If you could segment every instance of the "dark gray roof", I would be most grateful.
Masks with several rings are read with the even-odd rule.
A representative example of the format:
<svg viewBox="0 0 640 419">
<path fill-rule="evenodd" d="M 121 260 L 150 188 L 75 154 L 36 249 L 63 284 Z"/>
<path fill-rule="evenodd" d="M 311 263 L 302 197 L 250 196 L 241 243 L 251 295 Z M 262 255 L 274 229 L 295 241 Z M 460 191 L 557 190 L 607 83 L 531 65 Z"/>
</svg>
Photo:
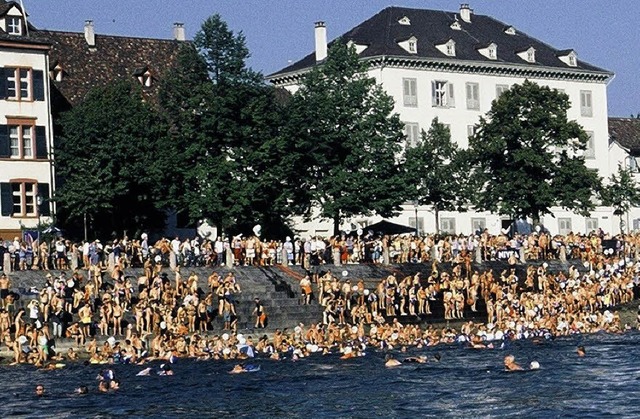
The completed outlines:
<svg viewBox="0 0 640 419">
<path fill-rule="evenodd" d="M 611 141 L 615 141 L 623 147 L 629 150 L 632 155 L 636 156 L 640 155 L 640 119 L 636 118 L 625 118 L 611 117 L 608 119 L 609 131 L 609 136 Z"/>
<path fill-rule="evenodd" d="M 453 12 L 395 7 L 388 7 L 339 37 L 345 42 L 352 41 L 357 44 L 369 46 L 359 55 L 364 58 L 382 56 L 404 57 L 404 58 L 476 61 L 482 63 L 494 62 L 508 64 L 514 64 L 571 70 L 580 70 L 594 72 L 609 72 L 578 59 L 576 67 L 570 67 L 558 58 L 572 50 L 558 50 L 520 31 L 515 27 L 516 35 L 510 35 L 504 32 L 510 26 L 491 17 L 482 15 L 472 14 L 470 23 L 465 22 L 458 16 L 458 12 Z M 269 78 L 306 69 L 316 64 L 314 52 L 302 59 L 269 76 Z M 435 47 L 452 38 L 456 43 L 456 57 L 448 57 Z M 405 40 L 413 36 L 417 37 L 417 54 L 411 54 L 398 45 L 398 41 Z M 497 45 L 497 60 L 492 60 L 479 53 L 478 49 L 493 42 Z M 531 47 L 536 50 L 535 63 L 528 63 L 516 54 Z M 410 19 L 410 25 L 402 25 L 398 21 L 405 16 Z M 461 26 L 461 30 L 455 30 L 450 27 L 456 19 Z"/>
</svg>

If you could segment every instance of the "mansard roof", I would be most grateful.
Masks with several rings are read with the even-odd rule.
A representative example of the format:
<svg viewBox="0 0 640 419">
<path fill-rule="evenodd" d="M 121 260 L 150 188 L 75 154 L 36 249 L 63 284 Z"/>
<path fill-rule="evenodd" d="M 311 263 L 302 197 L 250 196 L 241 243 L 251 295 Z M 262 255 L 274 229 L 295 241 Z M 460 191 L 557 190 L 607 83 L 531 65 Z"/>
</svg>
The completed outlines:
<svg viewBox="0 0 640 419">
<path fill-rule="evenodd" d="M 611 117 L 608 119 L 609 133 L 610 141 L 616 141 L 619 145 L 628 150 L 632 155 L 636 156 L 640 155 L 640 118 L 627 118 Z"/>
<path fill-rule="evenodd" d="M 352 41 L 357 44 L 366 44 L 370 46 L 359 55 L 363 58 L 403 59 L 421 61 L 463 61 L 467 63 L 513 65 L 564 71 L 578 71 L 603 73 L 610 76 L 612 73 L 578 59 L 576 67 L 571 67 L 557 57 L 561 51 L 516 29 L 515 34 L 509 34 L 504 31 L 510 26 L 491 17 L 472 13 L 470 22 L 466 22 L 459 17 L 457 12 L 453 12 L 395 7 L 388 7 L 339 37 L 344 42 Z M 302 59 L 269 76 L 272 79 L 288 74 L 301 72 L 316 64 L 315 54 L 311 53 Z M 412 34 L 416 37 L 420 46 L 416 54 L 411 54 L 398 45 L 398 39 L 408 39 Z M 456 43 L 456 57 L 448 57 L 435 47 L 444 40 L 453 39 Z M 487 45 L 492 42 L 496 44 L 499 52 L 496 60 L 491 60 L 478 52 L 478 45 Z M 526 62 L 517 54 L 532 47 L 536 50 L 535 63 Z M 405 16 L 410 20 L 410 24 L 402 24 L 398 21 Z M 461 25 L 461 30 L 452 29 L 451 25 L 456 21 Z"/>
<path fill-rule="evenodd" d="M 53 85 L 72 107 L 82 101 L 91 88 L 104 86 L 116 80 L 135 80 L 140 67 L 148 69 L 154 79 L 160 79 L 175 62 L 181 45 L 185 45 L 185 41 L 116 36 L 95 34 L 95 46 L 91 47 L 87 42 L 83 33 L 40 30 L 32 36 L 51 42 L 50 61 L 51 70 L 57 66 L 63 69 L 64 75 L 61 81 L 52 80 Z M 152 101 L 156 101 L 159 83 L 152 83 L 150 87 L 143 87 L 143 95 Z"/>
</svg>

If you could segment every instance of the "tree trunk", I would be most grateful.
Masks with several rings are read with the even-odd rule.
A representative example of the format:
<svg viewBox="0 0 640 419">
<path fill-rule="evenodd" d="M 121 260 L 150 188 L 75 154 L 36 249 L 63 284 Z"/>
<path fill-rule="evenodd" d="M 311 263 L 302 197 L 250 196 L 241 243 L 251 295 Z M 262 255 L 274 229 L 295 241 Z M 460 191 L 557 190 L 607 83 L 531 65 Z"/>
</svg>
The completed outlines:
<svg viewBox="0 0 640 419">
<path fill-rule="evenodd" d="M 333 234 L 334 236 L 338 236 L 340 233 L 340 223 L 341 219 L 339 213 L 334 216 L 334 221 L 333 219 L 334 225 L 334 229 Z"/>
<path fill-rule="evenodd" d="M 439 211 L 437 207 L 434 207 L 435 221 L 435 234 L 439 234 Z"/>
</svg>

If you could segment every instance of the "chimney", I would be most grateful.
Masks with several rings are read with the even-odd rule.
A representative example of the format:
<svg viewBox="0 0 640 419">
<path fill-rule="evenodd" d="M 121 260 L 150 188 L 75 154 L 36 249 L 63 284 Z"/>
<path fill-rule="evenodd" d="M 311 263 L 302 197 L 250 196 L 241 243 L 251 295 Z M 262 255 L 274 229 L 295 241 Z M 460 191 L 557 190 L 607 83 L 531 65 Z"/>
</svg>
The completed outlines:
<svg viewBox="0 0 640 419">
<path fill-rule="evenodd" d="M 319 21 L 315 23 L 315 48 L 316 62 L 319 62 L 323 60 L 327 57 L 327 35 L 325 22 Z"/>
<path fill-rule="evenodd" d="M 175 22 L 173 25 L 173 35 L 175 40 L 180 41 L 186 41 L 184 24 L 179 22 Z"/>
<path fill-rule="evenodd" d="M 471 23 L 471 15 L 473 11 L 469 8 L 469 4 L 461 4 L 459 13 L 462 20 L 467 23 Z"/>
<path fill-rule="evenodd" d="M 94 46 L 95 48 L 95 33 L 94 24 L 92 20 L 86 20 L 85 22 L 84 29 L 84 33 L 85 39 L 89 47 L 93 48 Z"/>
</svg>

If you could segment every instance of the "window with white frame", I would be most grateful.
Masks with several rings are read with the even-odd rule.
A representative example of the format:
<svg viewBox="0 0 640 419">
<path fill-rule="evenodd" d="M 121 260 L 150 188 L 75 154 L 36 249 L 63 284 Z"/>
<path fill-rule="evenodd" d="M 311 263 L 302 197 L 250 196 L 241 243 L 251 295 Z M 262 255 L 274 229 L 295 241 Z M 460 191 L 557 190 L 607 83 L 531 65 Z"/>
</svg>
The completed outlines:
<svg viewBox="0 0 640 419">
<path fill-rule="evenodd" d="M 632 221 L 633 229 L 633 230 L 637 232 L 639 229 L 640 231 L 640 219 L 635 219 Z"/>
<path fill-rule="evenodd" d="M 424 233 L 424 217 L 417 217 L 417 229 L 418 235 L 420 235 Z M 416 229 L 416 217 L 409 217 L 409 227 Z"/>
<path fill-rule="evenodd" d="M 509 90 L 509 85 L 499 84 L 497 85 L 496 86 L 496 99 L 500 97 L 505 91 Z"/>
<path fill-rule="evenodd" d="M 417 88 L 417 79 L 413 78 L 403 78 L 403 102 L 404 106 L 411 107 L 418 107 Z"/>
<path fill-rule="evenodd" d="M 560 235 L 565 235 L 571 232 L 572 230 L 572 225 L 571 218 L 558 218 L 558 231 Z"/>
<path fill-rule="evenodd" d="M 11 182 L 11 188 L 13 203 L 13 216 L 36 216 L 36 202 L 35 198 L 36 194 L 36 182 Z"/>
<path fill-rule="evenodd" d="M 472 232 L 475 233 L 479 231 L 482 232 L 486 227 L 486 218 L 471 218 L 471 220 Z"/>
<path fill-rule="evenodd" d="M 22 35 L 22 21 L 20 17 L 10 17 L 12 16 L 8 17 L 6 22 L 7 34 L 12 35 Z"/>
<path fill-rule="evenodd" d="M 432 81 L 432 105 L 435 107 L 442 107 L 451 108 L 455 106 L 454 89 L 453 84 L 447 81 L 437 81 Z"/>
<path fill-rule="evenodd" d="M 404 132 L 406 137 L 407 143 L 407 147 L 411 148 L 418 145 L 420 141 L 420 129 L 418 123 L 410 122 L 405 123 L 405 128 Z"/>
<path fill-rule="evenodd" d="M 479 84 L 475 83 L 468 82 L 466 85 L 466 99 L 467 109 L 476 110 L 480 110 L 479 97 Z"/>
<path fill-rule="evenodd" d="M 589 117 L 593 116 L 592 99 L 592 92 L 589 90 L 580 90 L 580 108 L 581 116 Z"/>
<path fill-rule="evenodd" d="M 440 221 L 440 227 L 439 229 L 441 233 L 452 234 L 456 234 L 455 218 L 441 218 Z"/>
<path fill-rule="evenodd" d="M 10 157 L 18 159 L 25 158 L 32 158 L 34 145 L 33 144 L 34 139 L 33 132 L 33 125 L 10 125 L 9 127 Z"/>
<path fill-rule="evenodd" d="M 638 163 L 637 162 L 636 157 L 632 156 L 627 156 L 625 160 L 625 168 L 631 172 L 634 173 L 638 173 L 639 171 Z"/>
<path fill-rule="evenodd" d="M 598 220 L 597 218 L 589 217 L 585 219 L 586 227 L 586 234 L 588 234 L 592 232 L 597 231 L 599 227 Z"/>
<path fill-rule="evenodd" d="M 414 40 L 409 40 L 408 43 L 409 52 L 416 52 L 416 41 Z"/>
<path fill-rule="evenodd" d="M 595 143 L 594 132 L 590 131 L 585 131 L 588 136 L 588 140 L 586 145 L 586 149 L 584 151 L 584 157 L 590 159 L 594 159 L 596 155 L 595 150 Z"/>
<path fill-rule="evenodd" d="M 467 137 L 469 138 L 474 136 L 477 130 L 476 125 L 468 125 L 467 128 Z"/>
<path fill-rule="evenodd" d="M 5 68 L 6 80 L 6 95 L 7 99 L 18 100 L 29 100 L 32 98 L 31 91 L 31 69 L 21 68 Z"/>
</svg>

